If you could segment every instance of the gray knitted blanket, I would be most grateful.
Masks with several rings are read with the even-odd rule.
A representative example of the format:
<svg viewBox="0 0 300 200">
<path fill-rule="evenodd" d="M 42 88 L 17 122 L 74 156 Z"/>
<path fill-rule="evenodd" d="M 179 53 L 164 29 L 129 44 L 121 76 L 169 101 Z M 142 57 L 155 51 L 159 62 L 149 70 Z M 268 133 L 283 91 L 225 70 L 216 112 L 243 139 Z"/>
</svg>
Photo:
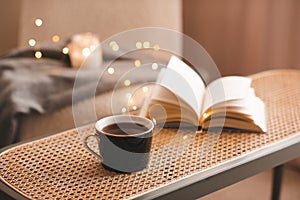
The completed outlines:
<svg viewBox="0 0 300 200">
<path fill-rule="evenodd" d="M 71 68 L 67 59 L 57 51 L 48 51 L 52 55 L 38 60 L 29 55 L 33 52 L 27 51 L 20 51 L 14 52 L 9 55 L 3 56 L 0 60 L 0 131 L 0 148 L 14 142 L 18 139 L 17 131 L 18 127 L 18 117 L 24 114 L 28 114 L 32 112 L 45 113 L 61 108 L 72 103 L 72 91 L 77 71 Z M 93 72 L 89 72 L 85 77 L 79 77 L 83 89 L 89 87 L 89 82 L 96 79 Z"/>
<path fill-rule="evenodd" d="M 76 99 L 73 99 L 73 102 L 79 101 L 90 96 L 111 90 L 115 85 L 117 79 L 112 80 L 108 77 L 101 78 L 101 84 L 98 84 L 95 91 L 95 83 L 99 78 L 99 68 L 93 70 L 89 69 L 78 75 L 76 70 L 71 68 L 68 56 L 61 53 L 61 45 L 54 49 L 43 49 L 43 59 L 35 59 L 33 50 L 20 50 L 14 51 L 7 55 L 0 57 L 0 145 L 2 147 L 18 141 L 18 125 L 20 115 L 26 115 L 33 112 L 44 113 L 50 112 L 72 104 L 72 95 L 73 87 L 76 77 Z M 135 78 L 135 82 L 144 82 L 151 81 L 156 79 L 156 75 L 145 70 Z M 122 69 L 121 65 L 118 70 L 120 76 L 132 66 L 127 64 Z"/>
</svg>

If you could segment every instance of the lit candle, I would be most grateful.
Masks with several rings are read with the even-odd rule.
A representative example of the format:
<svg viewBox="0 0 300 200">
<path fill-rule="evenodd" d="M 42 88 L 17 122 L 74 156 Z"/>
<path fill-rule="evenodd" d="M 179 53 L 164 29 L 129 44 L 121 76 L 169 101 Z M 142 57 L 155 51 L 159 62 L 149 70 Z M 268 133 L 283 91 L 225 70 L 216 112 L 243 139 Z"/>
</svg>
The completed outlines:
<svg viewBox="0 0 300 200">
<path fill-rule="evenodd" d="M 89 68 L 97 67 L 101 65 L 102 61 L 102 52 L 101 48 L 96 48 L 100 43 L 98 38 L 93 34 L 88 32 L 89 33 L 78 34 L 74 35 L 71 40 L 70 45 L 69 43 L 67 47 L 69 51 L 68 51 L 73 68 L 79 68 L 85 60 L 85 64 L 84 67 Z"/>
</svg>

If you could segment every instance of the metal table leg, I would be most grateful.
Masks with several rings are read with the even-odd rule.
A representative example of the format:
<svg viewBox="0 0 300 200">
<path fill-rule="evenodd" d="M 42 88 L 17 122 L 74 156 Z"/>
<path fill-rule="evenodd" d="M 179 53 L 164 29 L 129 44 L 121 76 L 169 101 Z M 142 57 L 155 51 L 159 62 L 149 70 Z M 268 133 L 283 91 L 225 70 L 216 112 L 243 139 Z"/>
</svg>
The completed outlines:
<svg viewBox="0 0 300 200">
<path fill-rule="evenodd" d="M 272 200 L 279 200 L 280 198 L 280 194 L 282 179 L 283 169 L 283 165 L 280 165 L 276 167 L 273 170 L 273 177 L 272 194 Z"/>
</svg>

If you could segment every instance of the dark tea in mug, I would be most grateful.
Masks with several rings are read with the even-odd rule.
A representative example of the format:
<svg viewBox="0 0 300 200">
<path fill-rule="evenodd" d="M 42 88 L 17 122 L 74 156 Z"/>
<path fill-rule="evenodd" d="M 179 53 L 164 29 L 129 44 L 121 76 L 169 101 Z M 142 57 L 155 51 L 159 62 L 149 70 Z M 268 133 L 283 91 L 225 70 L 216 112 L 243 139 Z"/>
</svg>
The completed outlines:
<svg viewBox="0 0 300 200">
<path fill-rule="evenodd" d="M 154 125 L 152 121 L 146 118 L 138 116 L 124 115 L 117 115 L 104 118 L 98 121 L 95 126 L 98 133 L 89 136 L 98 137 L 100 139 L 99 146 L 100 153 L 102 161 L 102 166 L 106 169 L 113 171 L 127 173 L 136 172 L 145 169 L 148 165 L 151 146 L 152 141 L 152 137 Z"/>
<path fill-rule="evenodd" d="M 144 125 L 136 123 L 122 122 L 124 123 L 112 124 L 107 126 L 103 128 L 103 131 L 106 133 L 114 134 L 118 135 L 122 135 L 127 136 L 125 135 L 131 134 L 132 135 L 141 133 L 147 131 L 147 127 L 144 126 Z"/>
</svg>

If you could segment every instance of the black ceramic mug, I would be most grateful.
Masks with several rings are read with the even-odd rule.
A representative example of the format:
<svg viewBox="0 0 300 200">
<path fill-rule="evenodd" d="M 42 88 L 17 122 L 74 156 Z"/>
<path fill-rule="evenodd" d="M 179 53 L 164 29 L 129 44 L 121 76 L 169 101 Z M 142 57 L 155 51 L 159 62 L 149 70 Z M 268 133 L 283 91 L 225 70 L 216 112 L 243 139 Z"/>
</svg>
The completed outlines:
<svg viewBox="0 0 300 200">
<path fill-rule="evenodd" d="M 109 170 L 118 172 L 129 173 L 139 171 L 145 169 L 148 165 L 153 133 L 154 125 L 152 121 L 144 117 L 137 116 L 131 115 L 115 115 L 113 116 L 105 117 L 98 121 L 97 121 L 95 125 L 96 133 L 92 133 L 87 135 L 84 140 L 85 146 L 96 156 L 101 159 L 103 167 Z M 95 152 L 88 146 L 87 141 L 88 137 L 95 137 L 99 144 L 99 154 Z"/>
</svg>

